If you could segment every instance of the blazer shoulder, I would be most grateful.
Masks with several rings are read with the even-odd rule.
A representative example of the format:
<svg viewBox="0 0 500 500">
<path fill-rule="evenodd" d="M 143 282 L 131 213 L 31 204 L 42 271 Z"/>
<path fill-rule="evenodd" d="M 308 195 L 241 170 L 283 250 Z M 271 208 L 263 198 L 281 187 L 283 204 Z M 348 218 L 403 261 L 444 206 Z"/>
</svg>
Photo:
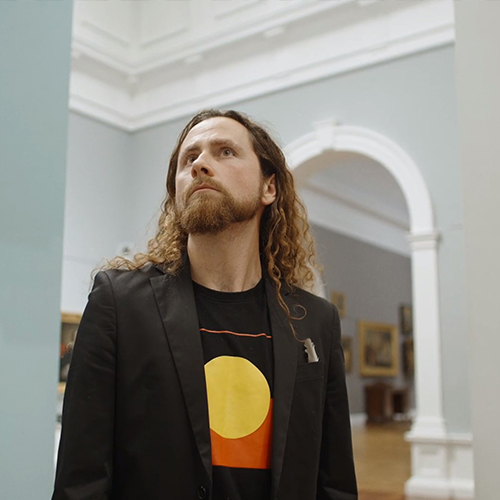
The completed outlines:
<svg viewBox="0 0 500 500">
<path fill-rule="evenodd" d="M 166 275 L 162 270 L 149 263 L 140 268 L 132 270 L 122 269 L 109 269 L 98 272 L 96 276 L 102 273 L 107 276 L 114 290 L 125 290 L 136 289 L 141 285 L 149 282 L 150 278 Z"/>
</svg>

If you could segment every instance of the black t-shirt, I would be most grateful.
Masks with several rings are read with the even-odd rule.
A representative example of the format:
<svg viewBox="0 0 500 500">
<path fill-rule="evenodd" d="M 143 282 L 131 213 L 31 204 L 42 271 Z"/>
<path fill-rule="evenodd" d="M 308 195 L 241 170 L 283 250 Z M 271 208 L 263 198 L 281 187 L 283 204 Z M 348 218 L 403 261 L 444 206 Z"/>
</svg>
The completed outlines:
<svg viewBox="0 0 500 500">
<path fill-rule="evenodd" d="M 233 293 L 214 291 L 193 282 L 204 357 L 209 412 L 213 473 L 213 500 L 270 500 L 271 482 L 272 420 L 273 400 L 273 362 L 272 339 L 265 293 L 264 281 L 262 279 L 257 286 L 248 291 Z"/>
</svg>

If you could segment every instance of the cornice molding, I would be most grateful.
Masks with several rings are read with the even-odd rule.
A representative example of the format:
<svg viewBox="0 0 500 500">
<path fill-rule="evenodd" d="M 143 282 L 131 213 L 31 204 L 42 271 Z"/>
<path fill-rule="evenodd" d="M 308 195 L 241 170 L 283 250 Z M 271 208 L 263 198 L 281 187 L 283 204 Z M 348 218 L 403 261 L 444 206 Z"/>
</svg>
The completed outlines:
<svg viewBox="0 0 500 500">
<path fill-rule="evenodd" d="M 307 208 L 309 221 L 319 226 L 334 232 L 339 233 L 388 251 L 407 257 L 411 256 L 410 248 L 405 238 L 407 232 L 382 218 L 376 213 L 364 207 L 352 205 L 341 200 L 327 196 L 309 188 L 309 185 L 300 190 L 300 195 Z"/>
<path fill-rule="evenodd" d="M 161 36 L 165 47 L 158 42 L 156 53 L 140 49 L 140 42 L 118 51 L 115 45 L 107 50 L 103 43 L 86 36 L 86 30 L 76 30 L 73 41 L 73 67 L 70 89 L 70 109 L 85 114 L 129 131 L 134 131 L 191 114 L 204 107 L 223 107 L 231 103 L 256 97 L 345 72 L 448 44 L 454 41 L 453 5 L 451 0 L 428 0 L 399 2 L 340 0 L 333 2 L 309 1 L 280 10 L 274 16 L 264 12 L 235 27 L 193 37 L 181 44 Z M 291 49 L 295 57 L 289 57 Z"/>
<path fill-rule="evenodd" d="M 393 210 L 389 214 L 387 209 L 383 210 L 371 203 L 367 203 L 366 194 L 356 189 L 342 184 L 337 181 L 334 187 L 328 186 L 328 188 L 317 184 L 309 182 L 305 184 L 304 188 L 325 198 L 332 202 L 340 203 L 368 216 L 375 218 L 389 225 L 405 234 L 409 231 L 408 224 L 401 215 Z M 409 245 L 407 251 L 409 254 Z"/>
<path fill-rule="evenodd" d="M 346 7 L 356 8 L 358 0 L 340 0 L 325 2 L 307 0 L 301 4 L 285 6 L 276 12 L 274 16 L 270 16 L 268 12 L 253 18 L 246 18 L 244 22 L 236 25 L 232 24 L 229 28 L 210 33 L 203 36 L 193 36 L 189 41 L 175 46 L 165 51 L 161 56 L 151 57 L 145 57 L 143 61 L 138 61 L 137 70 L 138 74 L 143 74 L 183 61 L 195 55 L 213 53 L 241 42 L 248 43 L 259 38 L 271 38 L 284 32 L 284 28 L 298 22 L 306 22 L 314 16 L 323 15 L 332 11 L 337 12 Z M 216 13 L 214 17 L 228 17 L 240 10 L 246 10 L 253 5 L 242 5 L 237 9 L 222 15 Z"/>
</svg>

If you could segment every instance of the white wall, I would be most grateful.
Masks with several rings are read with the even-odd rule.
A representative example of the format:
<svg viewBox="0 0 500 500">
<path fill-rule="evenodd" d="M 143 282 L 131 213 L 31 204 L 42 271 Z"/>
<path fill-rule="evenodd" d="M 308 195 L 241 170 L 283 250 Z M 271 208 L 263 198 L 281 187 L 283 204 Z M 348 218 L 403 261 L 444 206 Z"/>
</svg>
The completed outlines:
<svg viewBox="0 0 500 500">
<path fill-rule="evenodd" d="M 63 267 L 61 310 L 67 312 L 83 312 L 89 291 L 91 273 L 94 268 L 103 263 L 104 258 L 110 259 L 116 255 L 120 243 L 129 240 L 134 203 L 132 195 L 134 186 L 131 180 L 131 139 L 128 133 L 122 131 L 76 114 L 70 114 L 65 207 Z"/>
<path fill-rule="evenodd" d="M 475 460 L 476 500 L 497 500 L 500 489 L 500 476 L 497 471 L 500 460 L 500 434 L 499 430 L 500 402 L 498 395 L 500 384 L 500 367 L 498 359 L 500 348 L 500 331 L 498 319 L 499 286 L 500 278 L 500 238 L 498 229 L 500 208 L 500 170 L 499 166 L 500 148 L 499 134 L 500 128 L 500 3 L 479 1 L 475 2 L 456 2 L 457 44 L 456 60 L 460 122 L 460 145 L 463 185 L 467 290 L 468 321 L 471 367 L 473 442 Z"/>
</svg>

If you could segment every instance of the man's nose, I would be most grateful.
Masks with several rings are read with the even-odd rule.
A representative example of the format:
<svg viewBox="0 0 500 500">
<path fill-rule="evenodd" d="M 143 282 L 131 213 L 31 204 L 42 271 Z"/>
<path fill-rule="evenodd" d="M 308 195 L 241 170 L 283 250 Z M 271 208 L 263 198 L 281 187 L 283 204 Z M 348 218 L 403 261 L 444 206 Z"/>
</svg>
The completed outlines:
<svg viewBox="0 0 500 500">
<path fill-rule="evenodd" d="M 196 178 L 198 175 L 203 174 L 209 176 L 213 176 L 214 173 L 209 159 L 207 153 L 202 153 L 193 161 L 191 171 L 192 178 Z"/>
</svg>

